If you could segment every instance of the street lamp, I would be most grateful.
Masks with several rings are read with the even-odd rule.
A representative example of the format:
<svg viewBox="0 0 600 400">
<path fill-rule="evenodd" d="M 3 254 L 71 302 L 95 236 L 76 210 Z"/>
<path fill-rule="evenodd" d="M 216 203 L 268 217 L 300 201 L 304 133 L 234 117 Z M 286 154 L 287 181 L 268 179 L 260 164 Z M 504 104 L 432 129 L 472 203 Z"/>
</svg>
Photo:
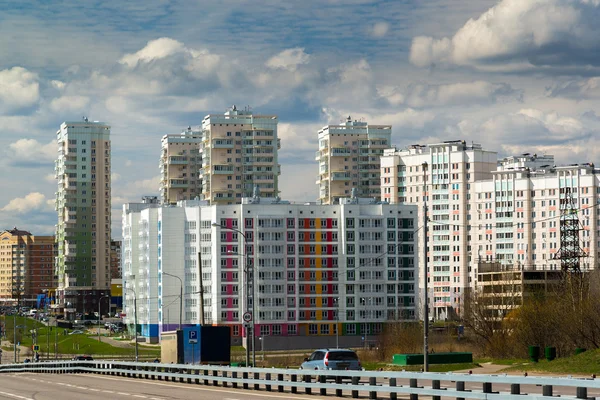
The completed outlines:
<svg viewBox="0 0 600 400">
<path fill-rule="evenodd" d="M 253 276 L 249 264 L 249 256 L 247 253 L 247 234 L 236 228 L 226 227 L 216 223 L 212 223 L 212 226 L 215 227 L 233 231 L 241 235 L 244 239 L 245 254 L 244 259 L 245 266 L 244 267 L 244 271 L 246 275 L 246 280 L 245 284 L 246 290 L 246 314 L 251 314 L 251 321 L 247 322 L 246 330 L 247 332 L 246 336 L 251 335 L 252 356 L 253 366 L 256 364 L 255 345 L 254 322 L 255 315 L 254 311 L 255 307 L 254 294 L 254 285 L 252 281 Z M 250 366 L 250 360 L 249 347 L 247 342 L 246 347 L 246 366 Z M 252 307 L 250 307 L 250 300 L 252 297 Z"/>
<path fill-rule="evenodd" d="M 100 297 L 98 301 L 98 341 L 100 342 L 100 333 L 101 315 L 101 303 L 102 299 L 106 298 L 110 298 L 110 295 L 104 295 Z"/>
<path fill-rule="evenodd" d="M 339 349 L 339 297 L 333 299 L 336 306 L 336 324 L 335 328 L 336 332 L 336 348 Z"/>
<path fill-rule="evenodd" d="M 178 276 L 169 273 L 163 272 L 161 273 L 164 275 L 169 276 L 178 279 L 180 283 L 180 293 L 179 298 L 180 302 L 179 307 L 179 330 L 183 329 L 182 328 L 182 320 L 183 300 L 183 284 L 182 279 Z"/>
<path fill-rule="evenodd" d="M 132 291 L 134 295 L 134 318 L 135 340 L 135 361 L 137 362 L 139 361 L 138 342 L 138 330 L 137 309 L 137 296 L 136 291 L 132 288 L 131 288 L 124 286 L 123 289 Z M 135 279 L 135 275 L 129 276 L 133 279 Z"/>
<path fill-rule="evenodd" d="M 423 173 L 423 217 L 424 239 L 424 318 L 424 331 L 423 344 L 424 366 L 424 372 L 428 372 L 429 368 L 428 351 L 428 341 L 429 319 L 428 292 L 428 220 L 427 211 L 428 213 L 427 198 L 427 169 L 428 165 L 425 161 L 422 165 Z"/>
</svg>

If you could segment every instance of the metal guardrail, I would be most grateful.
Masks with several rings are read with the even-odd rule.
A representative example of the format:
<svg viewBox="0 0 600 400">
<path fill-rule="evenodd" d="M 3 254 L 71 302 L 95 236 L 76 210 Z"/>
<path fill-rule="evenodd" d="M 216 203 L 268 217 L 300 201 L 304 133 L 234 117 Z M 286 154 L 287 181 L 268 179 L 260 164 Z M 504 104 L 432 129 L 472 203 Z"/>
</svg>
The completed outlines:
<svg viewBox="0 0 600 400">
<path fill-rule="evenodd" d="M 578 399 L 596 399 L 588 396 L 588 388 L 596 391 L 600 390 L 600 379 L 591 378 L 510 376 L 506 375 L 485 375 L 453 373 L 394 372 L 311 370 L 232 367 L 201 365 L 193 365 L 125 362 L 100 360 L 96 361 L 56 361 L 33 363 L 0 365 L 0 373 L 10 373 L 25 372 L 58 374 L 89 373 L 137 378 L 246 389 L 296 393 L 315 394 L 324 395 L 333 394 L 338 397 L 350 396 L 357 399 L 360 392 L 368 392 L 369 399 L 377 399 L 380 394 L 386 394 L 390 399 L 396 400 L 399 393 L 409 395 L 410 400 L 418 400 L 418 396 L 431 396 L 433 400 L 451 397 L 461 400 L 469 399 L 498 400 L 547 400 L 558 396 L 554 394 L 554 387 L 573 388 L 575 395 L 560 395 L 561 399 L 573 400 Z M 542 394 L 527 394 L 521 392 L 521 385 L 534 385 L 542 388 Z M 494 384 L 510 385 L 510 392 L 496 392 L 492 390 Z M 481 383 L 481 390 L 465 389 L 467 384 Z M 441 382 L 448 384 L 455 387 L 442 387 Z M 344 384 L 343 378 L 350 380 Z M 418 383 L 428 382 L 427 386 Z"/>
</svg>

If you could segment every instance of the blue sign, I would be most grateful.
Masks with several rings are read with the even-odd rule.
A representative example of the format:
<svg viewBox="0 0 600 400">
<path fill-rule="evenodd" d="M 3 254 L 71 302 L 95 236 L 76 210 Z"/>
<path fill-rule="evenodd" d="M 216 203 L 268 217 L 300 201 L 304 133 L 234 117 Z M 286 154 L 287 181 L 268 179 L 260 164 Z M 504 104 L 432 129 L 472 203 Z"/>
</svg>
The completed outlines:
<svg viewBox="0 0 600 400">
<path fill-rule="evenodd" d="M 197 331 L 195 330 L 190 330 L 188 333 L 188 339 L 191 340 L 196 340 L 197 338 Z"/>
</svg>

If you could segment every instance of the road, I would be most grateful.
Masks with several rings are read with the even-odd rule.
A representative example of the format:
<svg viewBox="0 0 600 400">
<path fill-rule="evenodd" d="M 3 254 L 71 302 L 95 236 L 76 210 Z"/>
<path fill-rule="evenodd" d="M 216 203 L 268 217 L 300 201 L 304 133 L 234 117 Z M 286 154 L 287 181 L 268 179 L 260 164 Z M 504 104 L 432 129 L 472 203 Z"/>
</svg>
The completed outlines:
<svg viewBox="0 0 600 400">
<path fill-rule="evenodd" d="M 280 394 L 238 389 L 197 386 L 192 384 L 161 382 L 106 376 L 79 374 L 55 375 L 21 373 L 17 374 L 0 374 L 0 399 L 21 400 L 80 400 L 84 398 L 88 400 L 134 400 L 138 399 L 159 400 L 283 400 L 307 400 L 324 399 L 325 397 L 310 395 L 301 395 L 295 396 L 289 393 Z"/>
</svg>

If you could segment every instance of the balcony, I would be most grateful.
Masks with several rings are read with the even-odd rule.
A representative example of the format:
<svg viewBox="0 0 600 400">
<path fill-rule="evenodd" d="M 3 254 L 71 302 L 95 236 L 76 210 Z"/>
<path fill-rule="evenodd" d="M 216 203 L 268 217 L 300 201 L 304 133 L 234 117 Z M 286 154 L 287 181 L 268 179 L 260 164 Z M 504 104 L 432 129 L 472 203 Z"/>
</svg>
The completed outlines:
<svg viewBox="0 0 600 400">
<path fill-rule="evenodd" d="M 330 154 L 332 155 L 330 156 L 350 156 L 352 153 L 350 149 L 344 148 L 331 148 Z"/>
<path fill-rule="evenodd" d="M 230 193 L 228 194 L 222 194 L 218 196 L 217 195 L 213 196 L 213 201 L 230 201 L 235 199 L 234 194 Z"/>
<path fill-rule="evenodd" d="M 188 186 L 188 180 L 184 179 L 170 179 L 169 182 L 169 186 L 172 188 L 187 188 Z"/>
<path fill-rule="evenodd" d="M 332 181 L 347 181 L 351 180 L 351 174 L 348 172 L 335 172 L 331 173 L 330 177 Z"/>
<path fill-rule="evenodd" d="M 181 156 L 171 156 L 173 157 L 169 157 L 169 164 L 176 165 L 184 165 L 189 163 L 189 161 L 187 157 Z"/>
<path fill-rule="evenodd" d="M 232 149 L 234 148 L 234 144 L 232 140 L 229 140 L 215 139 L 212 144 L 212 148 L 219 149 Z"/>
<path fill-rule="evenodd" d="M 213 174 L 223 174 L 228 175 L 233 174 L 234 170 L 234 167 L 229 165 L 215 165 L 213 168 Z"/>
</svg>

